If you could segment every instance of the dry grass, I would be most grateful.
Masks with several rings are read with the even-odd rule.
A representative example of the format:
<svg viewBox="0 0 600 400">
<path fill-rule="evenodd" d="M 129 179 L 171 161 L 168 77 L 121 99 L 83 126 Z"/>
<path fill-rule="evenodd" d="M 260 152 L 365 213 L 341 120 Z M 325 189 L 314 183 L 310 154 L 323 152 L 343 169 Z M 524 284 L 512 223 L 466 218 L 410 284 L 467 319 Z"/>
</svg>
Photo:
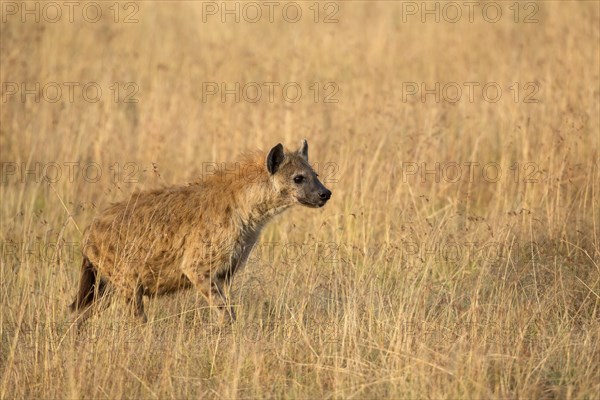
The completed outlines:
<svg viewBox="0 0 600 400">
<path fill-rule="evenodd" d="M 76 14 L 75 23 L 20 23 L 16 16 L 1 24 L 1 79 L 5 96 L 7 83 L 98 82 L 104 95 L 98 103 L 84 102 L 77 90 L 73 103 L 65 96 L 55 103 L 11 96 L 2 101 L 0 137 L 3 167 L 1 188 L 0 347 L 0 398 L 190 398 L 194 397 L 357 398 L 597 398 L 600 390 L 600 287 L 599 58 L 599 3 L 539 2 L 538 24 L 514 23 L 505 2 L 503 20 L 493 25 L 477 15 L 474 23 L 402 21 L 402 2 L 340 2 L 339 24 L 314 24 L 309 3 L 301 3 L 305 16 L 300 23 L 220 23 L 216 17 L 203 24 L 201 2 L 139 2 L 138 24 L 113 23 L 109 3 L 101 3 L 106 17 L 92 25 Z M 97 210 L 137 189 L 190 181 L 203 172 L 202 162 L 227 161 L 247 148 L 266 148 L 280 141 L 295 146 L 302 137 L 309 137 L 312 161 L 320 163 L 335 195 L 324 210 L 294 209 L 270 225 L 246 270 L 236 277 L 233 289 L 239 320 L 231 326 L 214 326 L 200 297 L 193 291 L 146 302 L 150 323 L 141 327 L 117 306 L 90 320 L 82 336 L 74 334 L 66 307 L 74 294 L 80 260 L 76 244 Z M 298 103 L 287 103 L 277 91 L 274 102 L 220 102 L 216 96 L 202 102 L 202 82 L 254 82 L 300 82 L 305 94 Z M 504 90 L 500 102 L 485 102 L 478 91 L 472 103 L 464 98 L 455 103 L 402 99 L 402 82 L 498 82 Z M 462 164 L 461 180 L 408 174 L 415 165 L 432 169 L 435 162 Z M 59 164 L 63 176 L 52 184 L 34 175 L 11 174 L 11 165 L 43 168 L 53 161 Z M 311 82 L 337 82 L 339 103 L 312 102 Z M 73 180 L 67 179 L 68 162 L 97 163 L 103 169 L 99 182 L 88 182 L 78 167 Z M 515 102 L 508 85 L 535 81 L 539 103 Z M 113 102 L 110 84 L 136 82 L 138 103 Z M 496 183 L 481 177 L 481 166 L 496 162 L 503 174 Z M 474 179 L 467 179 L 465 162 L 477 162 Z M 125 179 L 132 170 L 135 183 Z"/>
</svg>

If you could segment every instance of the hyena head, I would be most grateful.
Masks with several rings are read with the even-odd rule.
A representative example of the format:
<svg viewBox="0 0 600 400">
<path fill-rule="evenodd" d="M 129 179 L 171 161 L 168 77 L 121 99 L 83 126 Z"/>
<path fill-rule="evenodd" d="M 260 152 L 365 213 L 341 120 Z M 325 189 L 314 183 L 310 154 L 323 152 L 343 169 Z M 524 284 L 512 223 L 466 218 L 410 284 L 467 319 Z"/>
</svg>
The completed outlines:
<svg viewBox="0 0 600 400">
<path fill-rule="evenodd" d="M 330 198 L 332 193 L 319 180 L 317 175 L 308 162 L 308 145 L 305 138 L 299 150 L 292 152 L 285 151 L 282 145 L 278 144 L 270 150 L 266 160 L 266 165 L 272 181 L 280 199 L 284 203 L 288 205 L 301 204 L 305 206 L 315 208 L 324 206 Z"/>
</svg>

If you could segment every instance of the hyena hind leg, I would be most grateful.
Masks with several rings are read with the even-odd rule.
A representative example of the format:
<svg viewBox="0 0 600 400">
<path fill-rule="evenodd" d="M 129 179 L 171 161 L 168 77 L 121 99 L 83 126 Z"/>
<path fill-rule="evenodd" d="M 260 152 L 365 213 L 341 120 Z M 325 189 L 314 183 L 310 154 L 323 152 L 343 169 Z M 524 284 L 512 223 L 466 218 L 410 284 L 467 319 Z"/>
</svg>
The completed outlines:
<svg viewBox="0 0 600 400">
<path fill-rule="evenodd" d="M 93 314 L 102 310 L 109 304 L 111 290 L 107 282 L 100 277 L 94 265 L 85 256 L 83 260 L 81 273 L 78 292 L 74 301 L 69 307 L 71 311 L 76 314 L 76 323 L 78 332 L 80 331 L 83 324 L 86 320 L 90 318 Z"/>
<path fill-rule="evenodd" d="M 106 309 L 111 304 L 112 298 L 112 290 L 106 290 L 101 299 L 97 299 L 94 303 L 89 305 L 82 310 L 78 311 L 78 314 L 76 318 L 76 327 L 78 334 L 82 331 L 84 323 L 91 317 L 95 314 L 97 314 Z"/>
</svg>

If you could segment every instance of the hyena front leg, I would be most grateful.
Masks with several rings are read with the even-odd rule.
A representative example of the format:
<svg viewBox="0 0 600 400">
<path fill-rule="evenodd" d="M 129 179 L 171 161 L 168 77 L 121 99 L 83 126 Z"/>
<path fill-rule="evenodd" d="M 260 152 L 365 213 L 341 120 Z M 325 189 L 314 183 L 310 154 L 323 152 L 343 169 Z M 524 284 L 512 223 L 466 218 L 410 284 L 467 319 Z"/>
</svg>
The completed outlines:
<svg viewBox="0 0 600 400">
<path fill-rule="evenodd" d="M 143 299 L 144 290 L 142 285 L 138 282 L 134 289 L 133 295 L 128 299 L 128 303 L 129 303 L 132 309 L 133 315 L 142 321 L 142 323 L 147 323 L 147 316 L 144 310 Z"/>
<path fill-rule="evenodd" d="M 225 294 L 222 283 L 215 279 L 213 279 L 210 269 L 200 266 L 189 266 L 182 268 L 182 271 L 194 286 L 207 300 L 210 306 L 218 308 L 222 320 L 224 321 L 228 319 L 231 321 L 235 321 L 235 314 L 226 295 Z"/>
<path fill-rule="evenodd" d="M 236 320 L 236 315 L 234 310 L 226 293 L 226 289 L 223 283 L 217 279 L 213 279 L 211 282 L 211 294 L 214 298 L 218 296 L 222 301 L 223 305 L 223 313 L 222 318 L 229 318 L 231 322 Z"/>
</svg>

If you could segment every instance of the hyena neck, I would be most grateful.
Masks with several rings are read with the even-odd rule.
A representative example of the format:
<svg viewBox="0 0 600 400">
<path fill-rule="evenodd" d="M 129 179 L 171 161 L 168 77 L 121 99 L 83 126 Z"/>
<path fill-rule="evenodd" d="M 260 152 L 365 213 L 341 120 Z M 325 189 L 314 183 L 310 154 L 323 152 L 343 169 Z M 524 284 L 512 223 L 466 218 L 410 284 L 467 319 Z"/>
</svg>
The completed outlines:
<svg viewBox="0 0 600 400">
<path fill-rule="evenodd" d="M 259 232 L 272 218 L 290 208 L 292 204 L 278 197 L 268 181 L 260 183 L 260 187 L 249 187 L 245 192 L 242 201 L 246 207 L 237 207 L 240 212 L 240 217 L 246 229 Z"/>
<path fill-rule="evenodd" d="M 265 165 L 266 154 L 262 152 L 256 152 L 243 155 L 240 164 L 240 175 L 234 184 L 234 190 L 235 206 L 232 208 L 237 211 L 239 224 L 242 231 L 247 232 L 260 232 L 270 219 L 284 211 L 292 205 L 286 197 L 281 195 L 274 189 L 268 172 Z"/>
</svg>

